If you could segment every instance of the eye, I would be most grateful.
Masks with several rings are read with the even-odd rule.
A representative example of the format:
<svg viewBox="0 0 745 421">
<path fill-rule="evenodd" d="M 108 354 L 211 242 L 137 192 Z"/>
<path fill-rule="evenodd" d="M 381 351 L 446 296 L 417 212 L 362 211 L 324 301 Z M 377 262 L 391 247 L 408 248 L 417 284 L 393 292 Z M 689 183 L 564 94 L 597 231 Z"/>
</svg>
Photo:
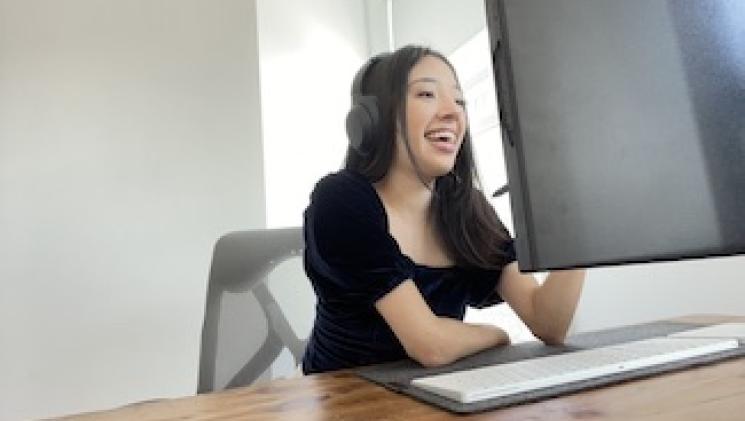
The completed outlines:
<svg viewBox="0 0 745 421">
<path fill-rule="evenodd" d="M 466 101 L 463 99 L 456 99 L 456 101 L 455 102 L 460 106 L 464 108 L 465 108 L 466 104 Z"/>
<path fill-rule="evenodd" d="M 434 91 L 424 90 L 423 91 L 419 91 L 416 96 L 418 97 L 425 98 L 434 98 L 435 96 Z"/>
</svg>

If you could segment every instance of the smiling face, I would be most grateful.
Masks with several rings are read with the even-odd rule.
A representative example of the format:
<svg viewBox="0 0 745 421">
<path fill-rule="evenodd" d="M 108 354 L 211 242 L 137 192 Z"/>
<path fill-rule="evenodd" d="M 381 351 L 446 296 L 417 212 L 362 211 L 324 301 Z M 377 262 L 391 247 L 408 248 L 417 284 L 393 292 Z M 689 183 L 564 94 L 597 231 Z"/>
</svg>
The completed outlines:
<svg viewBox="0 0 745 421">
<path fill-rule="evenodd" d="M 454 74 L 450 67 L 438 57 L 428 55 L 420 59 L 409 74 L 406 93 L 406 125 L 411 154 L 411 158 L 406 150 L 405 141 L 399 130 L 397 134 L 396 150 L 394 156 L 394 166 L 414 170 L 412 158 L 416 161 L 422 176 L 429 181 L 446 174 L 452 170 L 466 130 L 466 117 L 463 96 Z"/>
</svg>

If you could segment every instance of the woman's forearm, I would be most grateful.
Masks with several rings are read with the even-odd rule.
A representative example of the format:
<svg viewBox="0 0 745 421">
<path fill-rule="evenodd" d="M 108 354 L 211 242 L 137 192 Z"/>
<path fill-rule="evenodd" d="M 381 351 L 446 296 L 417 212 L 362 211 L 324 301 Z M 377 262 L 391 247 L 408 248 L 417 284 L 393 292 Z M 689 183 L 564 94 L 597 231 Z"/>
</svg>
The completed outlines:
<svg viewBox="0 0 745 421">
<path fill-rule="evenodd" d="M 581 269 L 551 272 L 544 282 L 536 292 L 534 297 L 535 321 L 534 333 L 543 341 L 549 344 L 558 344 L 563 343 L 573 318 L 579 300 L 585 277 L 585 271 Z"/>
<path fill-rule="evenodd" d="M 424 358 L 417 358 L 422 365 L 435 366 L 447 364 L 466 356 L 491 347 L 510 344 L 509 336 L 502 329 L 491 325 L 473 324 L 465 323 L 459 320 L 439 316 L 437 323 L 437 335 L 433 340 L 429 355 Z"/>
</svg>

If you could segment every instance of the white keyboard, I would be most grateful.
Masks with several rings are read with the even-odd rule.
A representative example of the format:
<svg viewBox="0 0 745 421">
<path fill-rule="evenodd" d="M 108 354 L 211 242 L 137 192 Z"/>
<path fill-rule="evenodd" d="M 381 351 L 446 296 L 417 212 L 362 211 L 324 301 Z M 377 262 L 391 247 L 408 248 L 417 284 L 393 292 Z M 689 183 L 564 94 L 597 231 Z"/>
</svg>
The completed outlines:
<svg viewBox="0 0 745 421">
<path fill-rule="evenodd" d="M 610 346 L 570 352 L 558 355 L 548 356 L 449 373 L 417 378 L 412 381 L 412 385 L 453 400 L 463 403 L 471 403 L 483 400 L 507 396 L 520 393 L 633 370 L 737 348 L 739 344 L 736 339 L 726 338 L 684 338 L 659 337 Z"/>
</svg>

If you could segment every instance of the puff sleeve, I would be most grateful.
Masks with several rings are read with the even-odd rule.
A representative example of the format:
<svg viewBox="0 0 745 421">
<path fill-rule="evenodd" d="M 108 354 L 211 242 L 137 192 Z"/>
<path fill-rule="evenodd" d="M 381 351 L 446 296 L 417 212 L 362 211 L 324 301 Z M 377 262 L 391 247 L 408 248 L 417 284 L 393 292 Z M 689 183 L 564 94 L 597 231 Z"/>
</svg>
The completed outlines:
<svg viewBox="0 0 745 421">
<path fill-rule="evenodd" d="M 371 305 L 405 280 L 413 278 L 415 266 L 411 259 L 403 255 L 396 241 L 389 233 L 386 212 L 372 185 L 361 175 L 347 171 L 342 171 L 325 177 L 317 183 L 311 196 L 311 201 L 304 215 L 304 232 L 306 244 L 305 265 L 320 300 L 342 300 L 347 304 Z"/>
</svg>

